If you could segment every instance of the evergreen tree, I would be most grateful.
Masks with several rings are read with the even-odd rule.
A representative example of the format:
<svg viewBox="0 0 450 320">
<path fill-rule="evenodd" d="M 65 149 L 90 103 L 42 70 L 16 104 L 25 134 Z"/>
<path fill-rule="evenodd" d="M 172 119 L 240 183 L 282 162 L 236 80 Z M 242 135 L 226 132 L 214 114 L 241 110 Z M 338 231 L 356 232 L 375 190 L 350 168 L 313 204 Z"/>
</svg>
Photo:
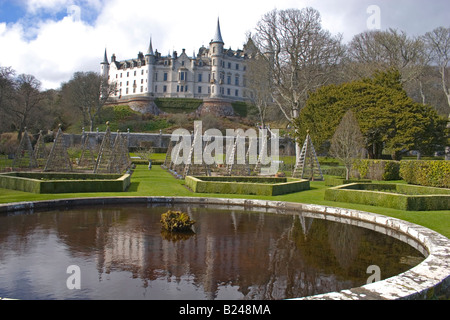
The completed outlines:
<svg viewBox="0 0 450 320">
<path fill-rule="evenodd" d="M 325 86 L 311 94 L 305 107 L 294 122 L 300 139 L 304 138 L 308 129 L 317 146 L 326 145 L 333 135 L 341 119 L 348 110 L 352 110 L 357 119 L 365 140 L 365 147 L 368 151 L 370 158 L 381 158 L 383 149 L 389 152 L 394 159 L 399 159 L 403 153 L 412 150 L 417 150 L 424 154 L 429 154 L 439 149 L 443 149 L 445 142 L 445 130 L 446 120 L 439 116 L 432 107 L 414 102 L 407 94 L 402 86 L 400 73 L 395 68 L 384 72 L 376 72 L 373 77 L 338 85 Z"/>
</svg>

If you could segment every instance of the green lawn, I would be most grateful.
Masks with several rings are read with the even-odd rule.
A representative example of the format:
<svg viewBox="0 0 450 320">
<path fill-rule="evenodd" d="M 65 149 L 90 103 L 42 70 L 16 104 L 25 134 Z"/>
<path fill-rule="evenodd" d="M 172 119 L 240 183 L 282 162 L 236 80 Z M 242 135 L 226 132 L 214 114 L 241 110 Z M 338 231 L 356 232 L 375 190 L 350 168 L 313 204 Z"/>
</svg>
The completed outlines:
<svg viewBox="0 0 450 320">
<path fill-rule="evenodd" d="M 323 181 L 315 181 L 311 182 L 311 190 L 279 196 L 262 196 L 219 194 L 198 194 L 190 192 L 184 185 L 184 180 L 177 180 L 159 166 L 153 166 L 152 170 L 148 170 L 147 166 L 143 165 L 139 165 L 134 172 L 132 178 L 132 182 L 128 192 L 122 193 L 89 193 L 67 194 L 36 194 L 4 189 L 0 189 L 0 203 L 4 203 L 65 198 L 84 197 L 113 196 L 179 196 L 202 197 L 239 198 L 259 199 L 308 203 L 354 209 L 377 213 L 397 218 L 428 227 L 450 238 L 450 211 L 405 211 L 379 207 L 328 201 L 324 201 L 324 193 L 326 188 Z"/>
</svg>

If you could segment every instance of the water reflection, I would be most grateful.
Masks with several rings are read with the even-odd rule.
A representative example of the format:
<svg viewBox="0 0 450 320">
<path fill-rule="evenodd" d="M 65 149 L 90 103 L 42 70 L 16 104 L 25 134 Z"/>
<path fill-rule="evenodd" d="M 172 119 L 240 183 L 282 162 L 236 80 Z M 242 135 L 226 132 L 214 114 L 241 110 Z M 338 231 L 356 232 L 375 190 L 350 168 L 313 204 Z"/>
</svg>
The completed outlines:
<svg viewBox="0 0 450 320">
<path fill-rule="evenodd" d="M 370 230 L 336 222 L 314 219 L 305 214 L 286 215 L 238 210 L 176 206 L 177 210 L 185 210 L 197 222 L 194 226 L 194 234 L 182 239 L 168 238 L 161 234 L 160 215 L 167 210 L 166 206 L 150 207 L 135 205 L 116 208 L 108 206 L 5 216 L 0 216 L 0 296 L 24 299 L 284 299 L 340 290 L 363 285 L 369 276 L 366 272 L 368 265 L 380 266 L 382 279 L 401 273 L 423 260 L 423 254 L 403 242 Z M 66 285 L 67 269 L 71 264 L 81 267 L 81 290 L 69 290 Z"/>
</svg>

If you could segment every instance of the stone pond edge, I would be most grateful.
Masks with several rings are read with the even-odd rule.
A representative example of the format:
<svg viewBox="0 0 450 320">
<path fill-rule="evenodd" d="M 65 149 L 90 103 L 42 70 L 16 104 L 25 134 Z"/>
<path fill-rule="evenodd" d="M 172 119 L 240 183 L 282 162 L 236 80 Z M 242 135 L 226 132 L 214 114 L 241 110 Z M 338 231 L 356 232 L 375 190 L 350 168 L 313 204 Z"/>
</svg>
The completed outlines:
<svg viewBox="0 0 450 320">
<path fill-rule="evenodd" d="M 210 198 L 184 197 L 128 197 L 76 198 L 0 204 L 0 213 L 10 213 L 19 211 L 44 210 L 60 207 L 112 204 L 139 203 L 185 203 L 268 208 L 277 210 L 298 210 L 304 212 L 314 212 L 324 217 L 331 216 L 335 219 L 349 220 L 367 223 L 400 233 L 418 242 L 429 254 L 423 262 L 405 272 L 393 277 L 359 287 L 340 291 L 299 298 L 299 300 L 393 300 L 416 299 L 427 299 L 442 295 L 448 296 L 450 289 L 450 240 L 446 237 L 425 227 L 395 218 L 385 216 L 378 214 L 349 209 L 310 204 L 266 200 L 244 199 Z"/>
</svg>

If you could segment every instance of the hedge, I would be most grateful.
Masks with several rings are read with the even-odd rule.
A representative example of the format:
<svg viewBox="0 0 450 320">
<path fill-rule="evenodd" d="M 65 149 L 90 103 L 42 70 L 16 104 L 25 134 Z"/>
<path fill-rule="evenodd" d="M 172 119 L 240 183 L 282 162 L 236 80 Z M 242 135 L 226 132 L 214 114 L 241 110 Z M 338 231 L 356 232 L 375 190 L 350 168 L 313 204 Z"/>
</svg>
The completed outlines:
<svg viewBox="0 0 450 320">
<path fill-rule="evenodd" d="M 368 184 L 356 183 L 347 185 L 330 188 L 325 191 L 325 200 L 341 202 L 345 202 L 392 208 L 397 209 L 411 211 L 450 210 L 450 189 L 435 189 L 427 187 L 411 188 L 412 186 L 397 184 Z M 415 193 L 417 195 L 400 194 L 392 192 Z M 375 191 L 379 189 L 384 191 Z"/>
<path fill-rule="evenodd" d="M 345 178 L 334 176 L 326 176 L 325 179 L 325 186 L 337 186 L 347 184 L 360 182 L 369 183 L 372 181 L 368 179 L 352 179 L 346 180 Z"/>
<path fill-rule="evenodd" d="M 73 193 L 96 192 L 121 192 L 126 191 L 131 182 L 131 178 L 130 174 L 120 175 L 85 174 L 67 173 L 68 174 L 58 173 L 54 174 L 50 173 L 8 173 L 6 174 L 0 174 L 0 188 L 16 190 L 34 193 Z M 49 180 L 40 180 L 42 179 L 51 179 Z"/>
<path fill-rule="evenodd" d="M 391 160 L 383 160 L 361 159 L 355 159 L 352 165 L 351 173 L 351 177 L 360 179 L 383 180 L 387 181 L 392 180 L 400 180 L 399 170 L 400 166 L 400 162 Z"/>
<path fill-rule="evenodd" d="M 308 180 L 288 179 L 284 178 L 286 182 L 273 183 L 265 182 L 267 183 L 262 182 L 260 178 L 238 177 L 198 177 L 188 176 L 184 179 L 186 184 L 193 192 L 200 193 L 210 193 L 233 194 L 242 194 L 259 195 L 272 196 L 296 192 L 310 189 L 310 185 Z M 265 179 L 278 179 L 276 178 L 262 178 Z"/>
<path fill-rule="evenodd" d="M 450 161 L 430 160 L 402 160 L 400 163 L 400 175 L 403 180 L 410 184 L 435 187 L 450 188 Z"/>
</svg>

